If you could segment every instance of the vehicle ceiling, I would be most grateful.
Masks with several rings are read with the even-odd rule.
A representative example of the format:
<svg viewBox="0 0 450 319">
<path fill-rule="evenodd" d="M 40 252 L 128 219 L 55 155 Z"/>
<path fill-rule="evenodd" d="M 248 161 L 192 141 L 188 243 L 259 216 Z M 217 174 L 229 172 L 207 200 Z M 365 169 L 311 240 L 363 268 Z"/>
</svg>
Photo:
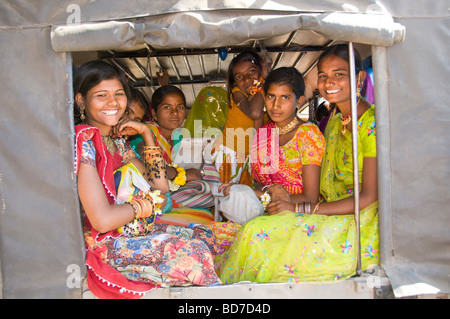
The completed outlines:
<svg viewBox="0 0 450 319">
<path fill-rule="evenodd" d="M 288 66 L 296 67 L 305 77 L 307 84 L 307 99 L 312 97 L 316 81 L 315 72 L 311 72 L 321 51 L 334 42 L 315 32 L 304 30 L 297 30 L 289 34 L 269 38 L 262 40 L 249 40 L 243 44 L 219 48 L 202 48 L 156 49 L 147 44 L 138 47 L 132 50 L 114 50 L 94 52 L 77 52 L 73 53 L 74 66 L 78 66 L 87 60 L 98 58 L 106 60 L 122 69 L 128 75 L 131 85 L 143 90 L 149 98 L 159 85 L 155 74 L 162 69 L 168 70 L 170 84 L 180 87 L 185 92 L 188 107 L 190 107 L 201 89 L 207 86 L 225 86 L 228 66 L 233 57 L 243 50 L 252 48 L 256 51 L 267 50 L 273 62 L 272 68 Z M 363 46 L 363 51 L 369 51 L 367 46 Z"/>
</svg>

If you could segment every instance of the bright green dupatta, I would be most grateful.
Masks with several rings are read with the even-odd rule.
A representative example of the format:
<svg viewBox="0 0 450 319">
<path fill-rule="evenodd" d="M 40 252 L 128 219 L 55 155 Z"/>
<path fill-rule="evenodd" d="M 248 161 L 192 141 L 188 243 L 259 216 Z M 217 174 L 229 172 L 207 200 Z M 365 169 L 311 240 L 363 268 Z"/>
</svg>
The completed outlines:
<svg viewBox="0 0 450 319">
<path fill-rule="evenodd" d="M 269 282 L 337 281 L 343 280 L 356 274 L 357 260 L 357 251 L 355 218 L 353 214 L 344 215 L 298 214 L 286 211 L 270 216 L 266 215 L 254 218 L 241 227 L 232 246 L 223 254 L 216 259 L 216 269 L 223 283 L 232 283 L 242 281 Z M 329 123 L 325 133 L 326 145 L 321 170 L 321 192 L 325 200 L 329 202 L 345 198 L 353 194 L 353 177 L 351 132 L 342 133 L 342 126 L 339 113 Z M 362 270 L 374 267 L 379 260 L 377 201 L 360 211 Z M 360 153 L 359 160 L 361 172 L 363 167 L 363 157 L 376 157 L 376 138 L 374 112 L 373 108 L 365 112 L 358 122 L 359 148 Z"/>
<path fill-rule="evenodd" d="M 324 157 L 322 163 L 320 183 L 320 192 L 325 201 L 330 202 L 339 200 L 350 196 L 354 194 L 353 182 L 352 134 L 349 131 L 342 135 L 341 113 L 334 116 L 327 125 L 325 132 L 326 145 Z M 378 203 L 376 202 L 360 210 L 361 256 L 362 269 L 364 270 L 373 265 L 379 263 L 378 210 Z M 364 113 L 358 121 L 358 143 L 359 183 L 361 186 L 361 181 L 364 157 L 376 157 L 376 133 L 374 108 L 373 106 Z M 353 226 L 349 231 L 356 231 L 356 227 Z M 353 247 L 357 247 L 355 243 L 348 243 Z"/>
</svg>

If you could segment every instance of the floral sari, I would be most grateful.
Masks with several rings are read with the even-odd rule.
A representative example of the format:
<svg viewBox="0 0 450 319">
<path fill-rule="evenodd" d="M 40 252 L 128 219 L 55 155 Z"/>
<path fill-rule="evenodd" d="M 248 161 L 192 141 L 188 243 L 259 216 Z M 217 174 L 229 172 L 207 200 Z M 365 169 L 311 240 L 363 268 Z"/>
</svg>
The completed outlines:
<svg viewBox="0 0 450 319">
<path fill-rule="evenodd" d="M 238 230 L 236 239 L 227 252 L 218 257 L 216 268 L 222 281 L 227 284 L 242 281 L 271 282 L 337 281 L 351 277 L 356 274 L 357 256 L 356 228 L 354 215 L 338 215 L 334 216 L 297 214 L 289 211 L 284 211 L 279 214 L 254 218 Z M 351 196 L 353 192 L 352 160 L 349 152 L 352 147 L 351 133 L 347 131 L 343 136 L 341 132 L 340 112 L 329 123 L 325 132 L 326 146 L 322 162 L 320 186 L 321 194 L 326 201 L 333 201 Z M 375 265 L 379 262 L 377 201 L 360 211 L 361 246 L 362 271 Z M 361 177 L 363 157 L 376 157 L 376 137 L 374 112 L 373 108 L 364 113 L 358 121 L 360 177 Z"/>
<path fill-rule="evenodd" d="M 215 254 L 214 237 L 212 231 L 204 225 L 192 225 L 195 227 L 182 227 L 174 225 L 154 224 L 146 236 L 128 237 L 116 230 L 105 233 L 100 233 L 91 225 L 87 216 L 83 211 L 83 224 L 86 247 L 86 264 L 88 268 L 88 287 L 93 294 L 100 298 L 138 298 L 154 288 L 164 286 L 207 285 L 221 284 L 214 271 L 213 259 Z M 123 167 L 124 163 L 135 154 L 122 138 L 114 141 L 120 150 L 111 156 L 102 140 L 98 129 L 85 125 L 77 125 L 76 130 L 76 174 L 81 162 L 96 167 L 110 204 L 118 203 L 118 194 L 122 194 L 121 185 L 116 185 L 113 172 L 119 169 L 124 175 L 131 166 Z M 133 195 L 139 195 L 142 191 L 137 187 L 138 183 L 132 183 Z"/>
</svg>

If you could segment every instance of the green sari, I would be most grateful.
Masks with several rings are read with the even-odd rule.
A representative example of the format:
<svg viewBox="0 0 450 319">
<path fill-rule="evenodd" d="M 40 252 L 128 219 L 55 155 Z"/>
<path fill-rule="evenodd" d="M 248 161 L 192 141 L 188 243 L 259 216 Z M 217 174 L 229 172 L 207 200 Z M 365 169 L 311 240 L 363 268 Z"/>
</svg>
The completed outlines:
<svg viewBox="0 0 450 319">
<path fill-rule="evenodd" d="M 356 274 L 357 258 L 356 228 L 354 215 L 298 215 L 287 210 L 276 215 L 258 217 L 251 220 L 240 229 L 234 242 L 227 252 L 217 258 L 216 269 L 223 283 L 232 283 L 242 281 L 269 282 L 331 281 L 349 278 Z M 337 114 L 329 123 L 325 132 L 326 146 L 322 164 L 320 184 L 321 194 L 325 200 L 329 202 L 345 198 L 353 194 L 352 140 L 350 131 L 342 134 L 341 114 Z M 360 211 L 361 247 L 362 270 L 375 266 L 379 261 L 377 201 Z M 373 107 L 362 115 L 358 122 L 360 183 L 364 157 L 376 157 L 376 136 L 374 111 Z"/>
</svg>

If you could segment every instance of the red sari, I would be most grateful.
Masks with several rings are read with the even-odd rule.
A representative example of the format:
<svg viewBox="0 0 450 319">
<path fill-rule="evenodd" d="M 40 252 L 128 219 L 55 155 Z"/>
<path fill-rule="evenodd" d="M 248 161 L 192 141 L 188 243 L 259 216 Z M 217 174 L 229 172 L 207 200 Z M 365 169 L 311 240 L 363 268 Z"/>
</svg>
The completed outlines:
<svg viewBox="0 0 450 319">
<path fill-rule="evenodd" d="M 220 281 L 214 271 L 213 256 L 215 250 L 213 233 L 204 226 L 188 228 L 171 225 L 155 224 L 150 233 L 145 236 L 135 237 L 127 237 L 114 230 L 102 234 L 92 227 L 85 213 L 83 211 L 83 222 L 86 247 L 86 258 L 88 286 L 91 292 L 99 298 L 139 298 L 151 290 L 164 284 L 176 286 L 193 284 L 198 285 L 206 285 L 219 284 Z M 116 201 L 116 190 L 114 178 L 114 171 L 123 166 L 134 153 L 131 148 L 116 144 L 120 150 L 113 155 L 110 154 L 102 140 L 100 133 L 97 128 L 79 124 L 76 128 L 76 174 L 85 153 L 91 154 L 88 160 L 84 157 L 82 162 L 95 165 L 109 202 L 113 205 Z M 153 269 L 147 272 L 143 269 Z"/>
</svg>

